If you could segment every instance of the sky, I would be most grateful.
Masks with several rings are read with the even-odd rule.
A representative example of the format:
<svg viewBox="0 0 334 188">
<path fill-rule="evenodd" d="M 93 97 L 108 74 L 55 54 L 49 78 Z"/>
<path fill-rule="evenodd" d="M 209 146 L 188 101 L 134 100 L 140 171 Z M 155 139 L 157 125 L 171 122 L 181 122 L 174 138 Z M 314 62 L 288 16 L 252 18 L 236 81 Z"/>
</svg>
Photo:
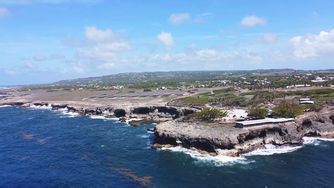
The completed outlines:
<svg viewBox="0 0 334 188">
<path fill-rule="evenodd" d="M 127 72 L 193 70 L 240 70 L 285 68 L 302 69 L 334 69 L 334 0 L 285 0 L 275 1 L 253 0 L 183 0 L 75 0 L 0 0 L 0 85 L 8 85 L 46 83 L 67 79 L 105 75 Z"/>
</svg>

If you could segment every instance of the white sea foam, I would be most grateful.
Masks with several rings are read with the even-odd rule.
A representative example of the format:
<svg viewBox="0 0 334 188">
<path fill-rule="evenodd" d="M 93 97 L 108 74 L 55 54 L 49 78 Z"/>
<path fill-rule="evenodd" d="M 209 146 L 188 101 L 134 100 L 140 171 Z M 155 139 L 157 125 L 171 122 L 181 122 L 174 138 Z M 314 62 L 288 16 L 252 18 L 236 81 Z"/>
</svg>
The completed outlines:
<svg viewBox="0 0 334 188">
<path fill-rule="evenodd" d="M 69 117 L 75 117 L 79 116 L 79 114 L 74 112 L 63 112 L 61 113 Z"/>
<path fill-rule="evenodd" d="M 73 112 L 69 112 L 67 108 L 63 108 L 59 109 L 56 111 L 61 112 L 62 115 L 65 115 L 65 117 L 75 117 L 79 116 L 79 113 Z"/>
<path fill-rule="evenodd" d="M 334 141 L 334 139 L 327 138 L 313 137 L 303 137 L 304 143 L 306 145 L 320 145 L 321 141 L 325 141 L 329 142 L 330 141 Z"/>
<path fill-rule="evenodd" d="M 90 115 L 89 117 L 92 119 L 108 120 L 118 121 L 120 119 L 118 118 L 109 118 L 104 116 L 96 115 Z"/>
<path fill-rule="evenodd" d="M 142 135 L 137 135 L 138 137 L 143 138 L 149 138 L 149 135 L 148 134 L 144 134 Z"/>
<path fill-rule="evenodd" d="M 255 150 L 248 153 L 243 154 L 242 156 L 251 156 L 262 155 L 266 156 L 268 155 L 279 154 L 293 152 L 303 147 L 301 146 L 276 146 L 271 144 L 267 144 L 263 147 L 265 148 L 260 148 Z"/>
<path fill-rule="evenodd" d="M 239 157 L 232 157 L 224 155 L 220 155 L 212 156 L 213 155 L 199 153 L 198 151 L 185 148 L 178 146 L 175 147 L 161 148 L 161 150 L 165 150 L 175 152 L 181 152 L 186 154 L 197 160 L 204 162 L 210 162 L 218 166 L 230 165 L 238 163 L 244 164 L 248 164 L 254 161 L 248 160 L 243 156 Z"/>
<path fill-rule="evenodd" d="M 128 124 L 132 121 L 140 121 L 144 119 L 141 118 L 130 118 L 126 120 L 127 125 Z"/>
<path fill-rule="evenodd" d="M 318 140 L 331 142 L 334 141 L 334 139 L 332 138 L 317 138 Z"/>
<path fill-rule="evenodd" d="M 303 142 L 304 140 L 303 144 L 306 145 L 319 145 L 320 143 L 320 142 L 317 138 L 311 137 L 303 137 Z"/>
<path fill-rule="evenodd" d="M 46 105 L 48 106 L 45 105 L 41 106 L 31 105 L 28 107 L 35 109 L 51 110 L 52 109 L 51 105 Z"/>
<path fill-rule="evenodd" d="M 0 105 L 0 108 L 11 107 L 11 105 Z"/>
</svg>

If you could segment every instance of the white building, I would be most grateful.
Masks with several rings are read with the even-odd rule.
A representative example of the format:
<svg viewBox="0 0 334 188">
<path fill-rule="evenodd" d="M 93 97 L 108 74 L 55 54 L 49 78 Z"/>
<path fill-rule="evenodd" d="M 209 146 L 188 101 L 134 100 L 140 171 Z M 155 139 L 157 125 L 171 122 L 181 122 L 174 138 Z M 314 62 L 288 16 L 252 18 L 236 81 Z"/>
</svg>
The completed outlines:
<svg viewBox="0 0 334 188">
<path fill-rule="evenodd" d="M 310 80 L 314 83 L 320 83 L 328 81 L 326 80 L 325 80 L 322 78 L 318 76 L 318 78 L 317 76 L 315 80 Z"/>
</svg>

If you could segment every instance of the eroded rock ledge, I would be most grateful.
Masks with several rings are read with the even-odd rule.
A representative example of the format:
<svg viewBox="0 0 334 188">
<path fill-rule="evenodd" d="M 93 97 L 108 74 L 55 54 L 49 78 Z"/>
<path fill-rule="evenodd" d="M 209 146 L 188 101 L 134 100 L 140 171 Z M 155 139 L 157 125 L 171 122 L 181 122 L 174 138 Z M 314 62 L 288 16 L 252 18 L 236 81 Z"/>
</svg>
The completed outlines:
<svg viewBox="0 0 334 188">
<path fill-rule="evenodd" d="M 327 108 L 318 113 L 307 113 L 296 118 L 295 122 L 291 122 L 278 124 L 270 124 L 245 128 L 236 128 L 232 125 L 216 124 L 194 123 L 179 122 L 173 121 L 161 123 L 156 126 L 155 133 L 154 147 L 179 146 L 196 149 L 215 154 L 219 153 L 231 156 L 236 156 L 253 150 L 262 147 L 266 144 L 280 145 L 299 145 L 303 144 L 303 136 L 309 136 L 330 138 L 334 138 L 334 110 L 327 107 Z"/>
<path fill-rule="evenodd" d="M 107 118 L 118 118 L 121 120 L 119 121 L 128 122 L 130 125 L 137 126 L 149 123 L 157 123 L 175 120 L 176 119 L 181 118 L 187 115 L 194 113 L 198 109 L 176 107 L 164 106 L 145 106 L 133 107 L 129 109 L 124 109 L 111 106 L 92 106 L 76 105 L 64 103 L 52 103 L 52 104 L 45 102 L 10 102 L 0 104 L 1 105 L 5 105 L 27 107 L 48 107 L 54 110 L 63 110 L 69 112 L 76 113 L 83 116 L 90 115 L 94 115 L 103 116 Z"/>
</svg>

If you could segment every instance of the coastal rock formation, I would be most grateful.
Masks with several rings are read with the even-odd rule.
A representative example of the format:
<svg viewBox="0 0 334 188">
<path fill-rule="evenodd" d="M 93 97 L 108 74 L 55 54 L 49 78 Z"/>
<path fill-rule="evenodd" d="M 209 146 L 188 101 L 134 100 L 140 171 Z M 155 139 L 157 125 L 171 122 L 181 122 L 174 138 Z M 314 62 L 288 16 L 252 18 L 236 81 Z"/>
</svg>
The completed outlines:
<svg viewBox="0 0 334 188">
<path fill-rule="evenodd" d="M 297 118 L 295 122 L 290 122 L 278 124 L 270 124 L 245 128 L 237 128 L 232 125 L 213 123 L 210 124 L 201 122 L 197 123 L 192 123 L 171 121 L 162 123 L 157 125 L 155 131 L 154 147 L 173 146 L 181 146 L 187 148 L 193 148 L 212 153 L 222 153 L 231 156 L 236 156 L 253 150 L 262 147 L 267 144 L 279 145 L 302 145 L 304 136 L 317 136 L 329 138 L 334 138 L 334 132 L 333 115 L 331 110 L 318 113 L 309 113 Z"/>
<path fill-rule="evenodd" d="M 27 103 L 23 102 L 7 102 L 9 103 L 4 103 L 1 105 L 5 105 L 16 106 L 23 106 Z"/>
<path fill-rule="evenodd" d="M 114 116 L 119 118 L 122 117 L 126 116 L 126 111 L 123 109 L 115 109 L 114 112 Z"/>
<path fill-rule="evenodd" d="M 154 106 L 150 107 L 138 107 L 134 108 L 131 112 L 133 114 L 139 114 L 144 115 L 144 114 L 148 115 L 166 117 L 171 117 L 174 119 L 179 118 L 182 114 L 183 116 L 183 109 L 179 108 L 164 106 Z M 189 109 L 185 111 L 188 114 L 193 113 L 194 111 L 190 109 Z"/>
<path fill-rule="evenodd" d="M 323 109 L 321 112 L 317 113 L 311 113 L 300 116 L 296 121 L 300 124 L 299 131 L 303 132 L 305 136 L 316 136 L 328 138 L 334 138 L 334 113 L 333 109 Z"/>
<path fill-rule="evenodd" d="M 175 146 L 180 145 L 187 148 L 194 148 L 216 154 L 219 149 L 229 155 L 234 156 L 253 150 L 255 148 L 260 147 L 266 144 L 282 145 L 287 144 L 302 144 L 302 135 L 297 133 L 297 124 L 293 122 L 279 125 L 268 125 L 246 129 L 247 128 L 236 128 L 231 125 L 214 124 L 206 125 L 202 123 L 195 124 L 191 123 L 173 122 L 166 122 L 157 125 L 155 133 L 155 146 L 160 147 L 164 145 L 171 145 Z"/>
<path fill-rule="evenodd" d="M 68 105 L 66 104 L 51 104 L 52 110 L 57 110 L 66 108 Z"/>
<path fill-rule="evenodd" d="M 48 103 L 44 102 L 34 102 L 33 105 L 38 106 L 48 106 Z"/>
</svg>

